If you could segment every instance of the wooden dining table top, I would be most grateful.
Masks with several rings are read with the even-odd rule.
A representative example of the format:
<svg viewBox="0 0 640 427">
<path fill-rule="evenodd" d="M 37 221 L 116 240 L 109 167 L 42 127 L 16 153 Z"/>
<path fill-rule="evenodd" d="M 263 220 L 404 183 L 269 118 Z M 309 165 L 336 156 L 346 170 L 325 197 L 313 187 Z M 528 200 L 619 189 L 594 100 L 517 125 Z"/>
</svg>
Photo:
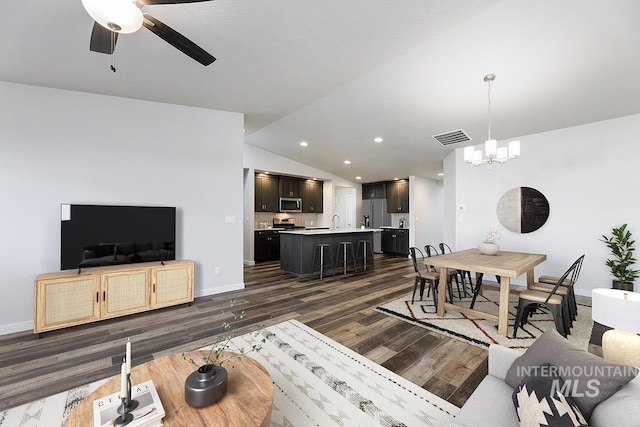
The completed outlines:
<svg viewBox="0 0 640 427">
<path fill-rule="evenodd" d="M 526 253 L 518 252 L 500 251 L 494 255 L 484 255 L 477 249 L 468 249 L 447 254 L 435 256 L 425 259 L 425 263 L 439 268 L 443 267 L 462 270 L 480 272 L 487 274 L 491 274 L 513 278 L 517 277 L 529 271 L 547 259 L 545 254 Z"/>
</svg>

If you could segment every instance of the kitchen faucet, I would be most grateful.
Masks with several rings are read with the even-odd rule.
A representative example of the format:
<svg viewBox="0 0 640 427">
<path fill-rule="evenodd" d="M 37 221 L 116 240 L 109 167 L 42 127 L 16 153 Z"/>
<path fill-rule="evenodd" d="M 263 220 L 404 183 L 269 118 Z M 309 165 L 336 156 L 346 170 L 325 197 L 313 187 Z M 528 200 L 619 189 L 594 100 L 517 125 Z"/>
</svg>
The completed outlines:
<svg viewBox="0 0 640 427">
<path fill-rule="evenodd" d="M 334 214 L 331 221 L 332 221 L 332 226 L 334 229 L 338 229 L 340 225 L 340 220 L 339 215 L 335 214 Z M 333 221 L 337 219 L 337 221 Z"/>
</svg>

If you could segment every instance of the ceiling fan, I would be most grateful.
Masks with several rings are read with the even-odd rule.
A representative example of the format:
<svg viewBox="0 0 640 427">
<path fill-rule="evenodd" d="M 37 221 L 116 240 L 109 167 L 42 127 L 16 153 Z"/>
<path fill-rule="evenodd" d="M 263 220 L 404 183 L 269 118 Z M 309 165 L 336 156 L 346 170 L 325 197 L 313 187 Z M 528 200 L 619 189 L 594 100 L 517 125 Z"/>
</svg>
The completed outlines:
<svg viewBox="0 0 640 427">
<path fill-rule="evenodd" d="M 173 46 L 203 65 L 208 66 L 217 59 L 187 38 L 170 27 L 147 13 L 143 13 L 142 9 L 145 5 L 178 4 L 199 2 L 212 0 L 82 0 L 83 7 L 95 21 L 91 35 L 90 46 L 91 51 L 108 54 L 113 54 L 119 33 L 133 33 L 143 26 Z"/>
</svg>

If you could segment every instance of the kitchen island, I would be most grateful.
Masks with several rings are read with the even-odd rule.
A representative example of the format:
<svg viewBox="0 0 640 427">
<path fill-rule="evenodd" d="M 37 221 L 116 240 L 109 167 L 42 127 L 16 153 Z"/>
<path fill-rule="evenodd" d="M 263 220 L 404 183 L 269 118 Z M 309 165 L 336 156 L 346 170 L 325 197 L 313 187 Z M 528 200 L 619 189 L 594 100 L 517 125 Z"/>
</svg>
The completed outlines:
<svg viewBox="0 0 640 427">
<path fill-rule="evenodd" d="M 339 242 L 348 241 L 353 243 L 354 254 L 358 252 L 358 244 L 360 240 L 368 240 L 372 248 L 373 243 L 373 232 L 380 230 L 370 229 L 361 229 L 328 229 L 306 230 L 292 230 L 280 231 L 280 256 L 281 268 L 286 271 L 298 275 L 310 275 L 312 268 L 312 260 L 314 248 L 316 244 L 326 243 L 331 245 L 333 251 L 334 261 L 337 254 Z M 372 261 L 367 264 L 372 265 Z"/>
</svg>

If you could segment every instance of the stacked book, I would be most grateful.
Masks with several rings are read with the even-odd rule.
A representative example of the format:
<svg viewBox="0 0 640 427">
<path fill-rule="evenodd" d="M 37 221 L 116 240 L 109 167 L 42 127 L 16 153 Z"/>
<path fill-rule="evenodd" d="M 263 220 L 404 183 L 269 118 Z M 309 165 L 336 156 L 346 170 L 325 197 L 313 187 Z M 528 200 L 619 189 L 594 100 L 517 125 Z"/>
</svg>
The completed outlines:
<svg viewBox="0 0 640 427">
<path fill-rule="evenodd" d="M 165 413 L 164 409 L 152 380 L 150 380 L 131 387 L 131 399 L 136 400 L 139 404 L 134 410 L 130 412 L 133 416 L 133 420 L 126 427 L 155 427 L 162 426 Z M 94 401 L 94 427 L 98 427 L 113 426 L 116 419 L 120 416 L 118 410 L 122 404 L 119 392 L 113 394 Z"/>
</svg>

